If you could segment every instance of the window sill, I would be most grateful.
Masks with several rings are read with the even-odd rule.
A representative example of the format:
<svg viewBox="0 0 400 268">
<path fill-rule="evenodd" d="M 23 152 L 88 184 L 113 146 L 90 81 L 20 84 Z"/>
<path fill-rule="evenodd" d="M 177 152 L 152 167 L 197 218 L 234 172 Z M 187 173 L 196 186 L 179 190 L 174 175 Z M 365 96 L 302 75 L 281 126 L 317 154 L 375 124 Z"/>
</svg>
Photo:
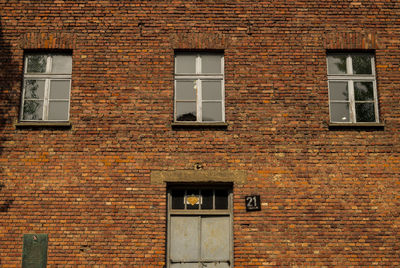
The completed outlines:
<svg viewBox="0 0 400 268">
<path fill-rule="evenodd" d="M 174 122 L 170 124 L 172 128 L 218 128 L 225 129 L 228 127 L 228 123 L 224 122 Z"/>
<path fill-rule="evenodd" d="M 71 123 L 66 121 L 67 122 L 41 122 L 37 121 L 35 122 L 19 122 L 15 124 L 15 127 L 18 128 L 42 128 L 40 127 L 47 128 L 71 128 Z"/>
<path fill-rule="evenodd" d="M 383 130 L 385 125 L 383 124 L 385 123 L 379 123 L 369 122 L 367 123 L 328 123 L 328 127 L 333 130 L 336 129 L 370 129 Z"/>
</svg>

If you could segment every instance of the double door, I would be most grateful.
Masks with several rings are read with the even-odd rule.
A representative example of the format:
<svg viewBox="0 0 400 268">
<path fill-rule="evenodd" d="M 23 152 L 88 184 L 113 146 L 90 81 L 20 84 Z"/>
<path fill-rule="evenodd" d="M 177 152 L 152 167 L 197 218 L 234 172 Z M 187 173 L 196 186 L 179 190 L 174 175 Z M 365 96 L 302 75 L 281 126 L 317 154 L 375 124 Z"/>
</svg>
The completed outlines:
<svg viewBox="0 0 400 268">
<path fill-rule="evenodd" d="M 224 268 L 233 267 L 232 215 L 232 192 L 230 188 L 218 188 L 202 187 L 200 188 L 186 188 L 170 189 L 168 195 L 168 242 L 167 267 L 174 268 Z"/>
</svg>

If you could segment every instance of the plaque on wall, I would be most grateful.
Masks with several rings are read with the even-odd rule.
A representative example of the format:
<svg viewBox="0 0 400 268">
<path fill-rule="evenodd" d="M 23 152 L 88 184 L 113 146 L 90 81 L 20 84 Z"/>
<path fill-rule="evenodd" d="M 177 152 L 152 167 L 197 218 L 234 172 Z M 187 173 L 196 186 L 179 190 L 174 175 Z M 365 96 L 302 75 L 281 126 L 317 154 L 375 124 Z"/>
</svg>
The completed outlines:
<svg viewBox="0 0 400 268">
<path fill-rule="evenodd" d="M 261 206 L 260 197 L 259 195 L 252 195 L 250 196 L 246 196 L 245 199 L 246 207 L 246 211 L 259 211 L 261 210 Z"/>
<path fill-rule="evenodd" d="M 45 268 L 47 264 L 47 258 L 48 238 L 48 234 L 24 234 L 23 239 L 23 245 L 22 264 L 22 268 Z"/>
</svg>

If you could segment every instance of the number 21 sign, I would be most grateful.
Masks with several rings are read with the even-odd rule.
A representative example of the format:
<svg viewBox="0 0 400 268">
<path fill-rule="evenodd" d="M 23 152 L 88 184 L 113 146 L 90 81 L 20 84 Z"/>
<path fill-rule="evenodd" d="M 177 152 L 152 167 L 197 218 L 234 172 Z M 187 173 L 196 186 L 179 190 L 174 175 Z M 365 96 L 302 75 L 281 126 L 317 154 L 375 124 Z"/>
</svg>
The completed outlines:
<svg viewBox="0 0 400 268">
<path fill-rule="evenodd" d="M 258 195 L 250 195 L 252 196 L 247 196 L 245 197 L 246 207 L 246 211 L 260 211 L 261 209 L 260 196 Z"/>
</svg>

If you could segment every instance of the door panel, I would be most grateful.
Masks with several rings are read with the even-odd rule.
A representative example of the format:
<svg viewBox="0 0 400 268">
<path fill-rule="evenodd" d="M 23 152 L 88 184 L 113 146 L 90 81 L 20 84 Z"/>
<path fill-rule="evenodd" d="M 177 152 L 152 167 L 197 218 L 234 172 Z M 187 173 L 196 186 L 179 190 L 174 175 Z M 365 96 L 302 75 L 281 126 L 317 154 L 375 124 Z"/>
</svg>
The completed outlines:
<svg viewBox="0 0 400 268">
<path fill-rule="evenodd" d="M 219 261 L 228 261 L 230 258 L 230 218 L 228 217 L 216 216 L 218 217 L 203 217 L 201 220 L 201 256 L 202 260 Z"/>
<path fill-rule="evenodd" d="M 171 219 L 171 248 L 170 257 L 172 261 L 177 262 L 194 261 L 198 261 L 200 256 L 199 229 L 200 217 L 173 216 Z M 191 266 L 183 266 L 186 267 L 193 267 Z M 175 267 L 181 267 L 179 266 L 172 266 Z"/>
<path fill-rule="evenodd" d="M 175 263 L 170 265 L 171 268 L 198 268 L 202 266 L 199 266 L 199 263 Z"/>
<path fill-rule="evenodd" d="M 204 263 L 202 267 L 203 268 L 228 268 L 231 266 L 226 262 L 217 262 L 215 263 Z"/>
</svg>

